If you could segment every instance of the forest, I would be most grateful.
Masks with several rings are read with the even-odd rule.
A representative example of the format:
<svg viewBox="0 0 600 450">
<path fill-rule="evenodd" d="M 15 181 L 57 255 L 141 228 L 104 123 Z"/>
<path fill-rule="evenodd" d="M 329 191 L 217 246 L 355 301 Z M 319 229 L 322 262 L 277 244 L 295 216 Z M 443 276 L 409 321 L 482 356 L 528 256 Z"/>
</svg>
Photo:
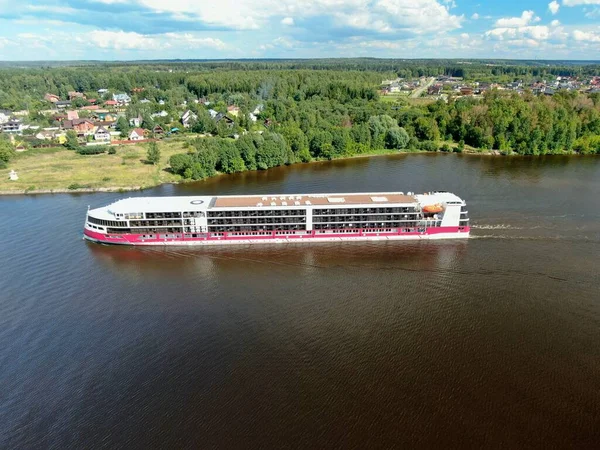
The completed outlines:
<svg viewBox="0 0 600 450">
<path fill-rule="evenodd" d="M 132 102 L 126 110 L 127 117 L 148 116 L 164 109 L 179 118 L 182 103 L 197 115 L 188 131 L 206 136 L 189 141 L 187 153 L 170 158 L 172 170 L 187 178 L 200 179 L 219 171 L 224 173 L 267 168 L 279 165 L 387 151 L 484 151 L 495 150 L 505 154 L 533 155 L 567 153 L 600 153 L 600 95 L 561 90 L 550 96 L 511 92 L 494 89 L 477 98 L 454 96 L 428 104 L 416 104 L 404 101 L 381 102 L 380 88 L 383 80 L 388 79 L 443 75 L 498 82 L 570 76 L 599 76 L 599 65 L 516 63 L 504 62 L 410 61 L 369 59 L 337 60 L 313 60 L 164 62 L 0 69 L 0 109 L 29 111 L 29 120 L 43 120 L 39 112 L 49 107 L 43 96 L 49 92 L 64 98 L 70 90 L 85 93 L 91 98 L 100 90 L 132 93 Z M 227 106 L 236 105 L 240 111 L 232 124 L 216 123 L 204 103 L 196 103 L 200 97 L 210 104 L 210 108 L 227 115 Z M 256 122 L 248 117 L 260 107 Z M 147 123 L 160 123 L 160 119 L 148 119 Z"/>
</svg>

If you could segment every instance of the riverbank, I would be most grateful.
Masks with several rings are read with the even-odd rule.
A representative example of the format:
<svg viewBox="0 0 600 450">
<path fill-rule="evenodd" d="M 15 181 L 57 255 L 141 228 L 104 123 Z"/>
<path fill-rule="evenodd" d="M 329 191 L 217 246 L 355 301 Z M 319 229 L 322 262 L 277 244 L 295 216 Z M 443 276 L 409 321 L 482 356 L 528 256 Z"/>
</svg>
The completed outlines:
<svg viewBox="0 0 600 450">
<path fill-rule="evenodd" d="M 185 152 L 184 141 L 164 141 L 160 143 L 161 157 L 159 164 L 153 165 L 146 162 L 146 146 L 141 144 L 122 146 L 118 146 L 115 154 L 81 155 L 62 147 L 33 150 L 18 154 L 10 163 L 7 169 L 3 170 L 0 182 L 0 195 L 23 195 L 65 193 L 121 192 L 147 189 L 167 183 L 185 183 L 189 181 L 169 170 L 169 159 L 172 155 Z M 423 151 L 407 151 L 399 152 L 395 150 L 382 149 L 354 155 L 345 156 L 335 160 L 342 160 L 404 154 L 434 153 Z M 483 151 L 467 147 L 463 153 L 467 155 L 506 156 L 497 151 Z M 15 181 L 9 180 L 8 174 L 10 170 L 15 170 L 20 178 Z M 327 160 L 313 160 L 310 164 Z M 216 176 L 226 175 L 219 172 Z"/>
</svg>

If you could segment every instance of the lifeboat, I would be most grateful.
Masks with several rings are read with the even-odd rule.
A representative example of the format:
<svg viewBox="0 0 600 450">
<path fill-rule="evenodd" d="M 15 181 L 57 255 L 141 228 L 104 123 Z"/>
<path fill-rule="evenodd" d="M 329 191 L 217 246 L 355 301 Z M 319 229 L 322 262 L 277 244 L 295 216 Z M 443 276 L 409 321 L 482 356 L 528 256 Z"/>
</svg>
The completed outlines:
<svg viewBox="0 0 600 450">
<path fill-rule="evenodd" d="M 440 204 L 437 204 L 433 205 L 428 205 L 423 207 L 423 212 L 430 214 L 435 214 L 439 213 L 443 211 L 443 206 Z"/>
</svg>

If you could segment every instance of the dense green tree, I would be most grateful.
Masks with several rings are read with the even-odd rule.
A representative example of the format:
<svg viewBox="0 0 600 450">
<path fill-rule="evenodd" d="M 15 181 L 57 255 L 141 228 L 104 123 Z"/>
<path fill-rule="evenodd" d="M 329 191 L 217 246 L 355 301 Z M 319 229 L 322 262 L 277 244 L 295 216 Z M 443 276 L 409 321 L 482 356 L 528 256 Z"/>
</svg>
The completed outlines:
<svg viewBox="0 0 600 450">
<path fill-rule="evenodd" d="M 77 133 L 75 131 L 71 130 L 66 132 L 66 138 L 65 147 L 71 150 L 78 150 L 80 146 L 78 139 Z"/>
<path fill-rule="evenodd" d="M 148 147 L 147 154 L 147 161 L 155 165 L 159 163 L 160 162 L 161 154 L 159 147 L 156 142 L 151 142 Z"/>
<path fill-rule="evenodd" d="M 391 149 L 402 149 L 406 148 L 409 142 L 410 138 L 407 132 L 403 128 L 395 126 L 388 130 L 385 136 L 385 142 L 386 148 Z"/>
<path fill-rule="evenodd" d="M 0 162 L 3 163 L 8 163 L 15 155 L 15 151 L 12 145 L 9 141 L 4 139 L 0 139 Z"/>
</svg>

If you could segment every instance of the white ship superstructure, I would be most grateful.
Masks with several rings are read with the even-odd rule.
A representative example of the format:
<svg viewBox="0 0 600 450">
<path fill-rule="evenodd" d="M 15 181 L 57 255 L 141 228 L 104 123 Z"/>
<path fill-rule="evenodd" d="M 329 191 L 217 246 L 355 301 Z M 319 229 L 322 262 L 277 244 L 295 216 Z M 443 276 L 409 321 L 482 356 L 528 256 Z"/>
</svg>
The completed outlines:
<svg viewBox="0 0 600 450">
<path fill-rule="evenodd" d="M 389 193 L 307 194 L 220 196 L 137 197 L 120 200 L 110 205 L 87 211 L 83 237 L 96 242 L 131 245 L 212 245 L 274 242 L 278 243 L 353 240 L 434 239 L 468 238 L 470 230 L 466 202 L 450 192 L 433 192 L 421 194 L 393 192 Z"/>
</svg>

